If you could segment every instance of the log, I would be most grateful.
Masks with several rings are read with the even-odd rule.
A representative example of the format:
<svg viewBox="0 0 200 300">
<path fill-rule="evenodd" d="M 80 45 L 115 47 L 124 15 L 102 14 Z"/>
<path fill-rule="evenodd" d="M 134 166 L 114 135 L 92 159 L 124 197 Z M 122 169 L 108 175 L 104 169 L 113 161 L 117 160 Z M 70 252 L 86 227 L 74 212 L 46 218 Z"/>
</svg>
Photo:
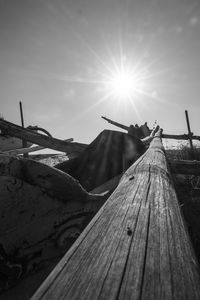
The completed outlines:
<svg viewBox="0 0 200 300">
<path fill-rule="evenodd" d="M 26 140 L 38 145 L 55 150 L 56 150 L 67 153 L 67 154 L 74 153 L 74 152 L 79 154 L 80 153 L 87 147 L 87 145 L 80 143 L 72 143 L 66 142 L 62 140 L 43 135 L 26 128 L 22 128 L 22 127 L 7 121 L 0 119 L 0 128 L 5 134 Z"/>
<path fill-rule="evenodd" d="M 176 194 L 168 167 L 160 137 L 156 136 L 145 154 L 134 164 L 124 174 L 117 188 L 49 276 L 32 298 L 32 300 L 47 299 L 85 299 L 89 300 L 104 299 L 148 299 L 152 300 L 163 299 L 200 299 L 200 287 L 199 268 L 181 212 Z"/>
</svg>

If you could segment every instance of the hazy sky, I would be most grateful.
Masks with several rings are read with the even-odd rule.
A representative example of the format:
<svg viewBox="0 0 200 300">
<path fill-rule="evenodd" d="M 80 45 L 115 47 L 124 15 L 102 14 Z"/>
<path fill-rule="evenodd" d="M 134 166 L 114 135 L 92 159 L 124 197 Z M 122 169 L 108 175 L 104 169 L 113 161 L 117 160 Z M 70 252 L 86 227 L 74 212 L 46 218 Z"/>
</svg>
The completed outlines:
<svg viewBox="0 0 200 300">
<path fill-rule="evenodd" d="M 166 133 L 187 133 L 184 115 L 185 107 L 189 110 L 192 129 L 195 133 L 200 135 L 199 117 L 200 113 L 199 105 L 200 87 L 200 1 L 193 0 L 94 0 L 0 0 L 0 111 L 7 120 L 20 124 L 18 102 L 22 99 L 26 125 L 36 125 L 44 127 L 56 137 L 65 139 L 73 136 L 76 141 L 89 142 L 101 131 L 105 128 L 113 128 L 104 122 L 99 116 L 104 115 L 127 125 L 134 123 L 142 124 L 146 121 L 152 126 L 155 120 L 163 127 Z M 121 58 L 128 65 L 133 66 L 138 65 L 140 69 L 145 69 L 148 75 L 144 81 L 145 93 L 135 94 L 131 103 L 118 102 L 112 97 L 105 99 L 106 92 L 101 82 L 103 77 L 109 75 L 110 70 L 114 69 L 114 64 L 120 64 Z"/>
</svg>

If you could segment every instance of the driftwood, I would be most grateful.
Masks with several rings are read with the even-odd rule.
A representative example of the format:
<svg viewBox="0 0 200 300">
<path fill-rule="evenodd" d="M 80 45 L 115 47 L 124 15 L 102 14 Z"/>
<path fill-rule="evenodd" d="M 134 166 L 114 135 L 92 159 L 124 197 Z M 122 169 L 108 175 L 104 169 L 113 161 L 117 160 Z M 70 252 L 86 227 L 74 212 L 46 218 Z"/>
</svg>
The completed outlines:
<svg viewBox="0 0 200 300">
<path fill-rule="evenodd" d="M 154 300 L 167 299 L 200 299 L 199 269 L 181 213 L 177 198 L 167 164 L 160 137 L 156 136 L 152 142 L 150 147 L 142 157 L 125 172 L 117 188 L 80 236 L 33 297 L 32 300 L 59 299 L 85 299 L 89 300 L 102 299 L 150 299 Z"/>
<path fill-rule="evenodd" d="M 179 135 L 169 134 L 162 134 L 162 138 L 170 139 L 183 140 L 191 140 L 189 139 L 195 140 L 199 140 L 200 142 L 200 136 L 195 135 L 191 134 L 190 135 L 186 134 Z M 121 124 L 110 119 L 102 116 L 103 119 L 107 121 L 107 122 L 124 130 L 129 131 L 131 126 L 134 127 L 133 125 L 129 126 L 124 126 L 126 125 Z M 152 131 L 151 129 L 150 132 Z M 146 123 L 145 124 L 146 126 Z"/>
<path fill-rule="evenodd" d="M 82 152 L 87 146 L 87 145 L 79 143 L 74 143 L 62 141 L 62 140 L 43 135 L 33 131 L 34 130 L 27 129 L 7 121 L 0 119 L 0 128 L 5 134 L 29 141 L 35 144 L 48 148 L 60 151 L 69 154 L 73 153 L 78 154 Z"/>
</svg>

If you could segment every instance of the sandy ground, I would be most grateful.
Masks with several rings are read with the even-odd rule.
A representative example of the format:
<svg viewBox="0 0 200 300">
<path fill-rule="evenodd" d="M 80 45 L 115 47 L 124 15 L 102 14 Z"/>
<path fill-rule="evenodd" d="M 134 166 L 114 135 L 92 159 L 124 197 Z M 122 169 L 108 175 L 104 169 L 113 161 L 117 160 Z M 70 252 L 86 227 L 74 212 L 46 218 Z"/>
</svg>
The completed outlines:
<svg viewBox="0 0 200 300">
<path fill-rule="evenodd" d="M 58 164 L 67 160 L 68 160 L 68 156 L 65 154 L 36 154 L 34 155 L 29 155 L 29 158 L 32 159 L 36 160 L 40 162 L 50 166 L 52 167 Z"/>
</svg>

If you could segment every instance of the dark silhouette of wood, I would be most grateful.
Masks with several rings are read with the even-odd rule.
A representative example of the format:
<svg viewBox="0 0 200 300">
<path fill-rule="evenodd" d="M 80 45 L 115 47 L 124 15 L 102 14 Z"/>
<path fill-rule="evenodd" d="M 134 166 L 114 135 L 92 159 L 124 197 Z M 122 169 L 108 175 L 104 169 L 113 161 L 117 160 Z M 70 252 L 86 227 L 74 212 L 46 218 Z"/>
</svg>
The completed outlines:
<svg viewBox="0 0 200 300">
<path fill-rule="evenodd" d="M 0 119 L 0 128 L 5 134 L 29 141 L 35 144 L 37 144 L 46 148 L 48 148 L 60 151 L 65 152 L 68 154 L 73 153 L 78 155 L 80 153 L 87 147 L 87 145 L 79 143 L 69 143 L 65 141 L 51 137 L 43 135 L 29 129 L 25 128 L 23 128 L 17 125 L 7 121 Z"/>
<path fill-rule="evenodd" d="M 146 153 L 126 171 L 116 189 L 60 262 L 32 298 L 32 300 L 59 299 L 71 300 L 76 299 L 110 299 L 150 299 L 154 300 L 161 299 L 200 299 L 199 269 L 181 213 L 176 194 L 167 164 L 161 140 L 157 134 Z"/>
</svg>

